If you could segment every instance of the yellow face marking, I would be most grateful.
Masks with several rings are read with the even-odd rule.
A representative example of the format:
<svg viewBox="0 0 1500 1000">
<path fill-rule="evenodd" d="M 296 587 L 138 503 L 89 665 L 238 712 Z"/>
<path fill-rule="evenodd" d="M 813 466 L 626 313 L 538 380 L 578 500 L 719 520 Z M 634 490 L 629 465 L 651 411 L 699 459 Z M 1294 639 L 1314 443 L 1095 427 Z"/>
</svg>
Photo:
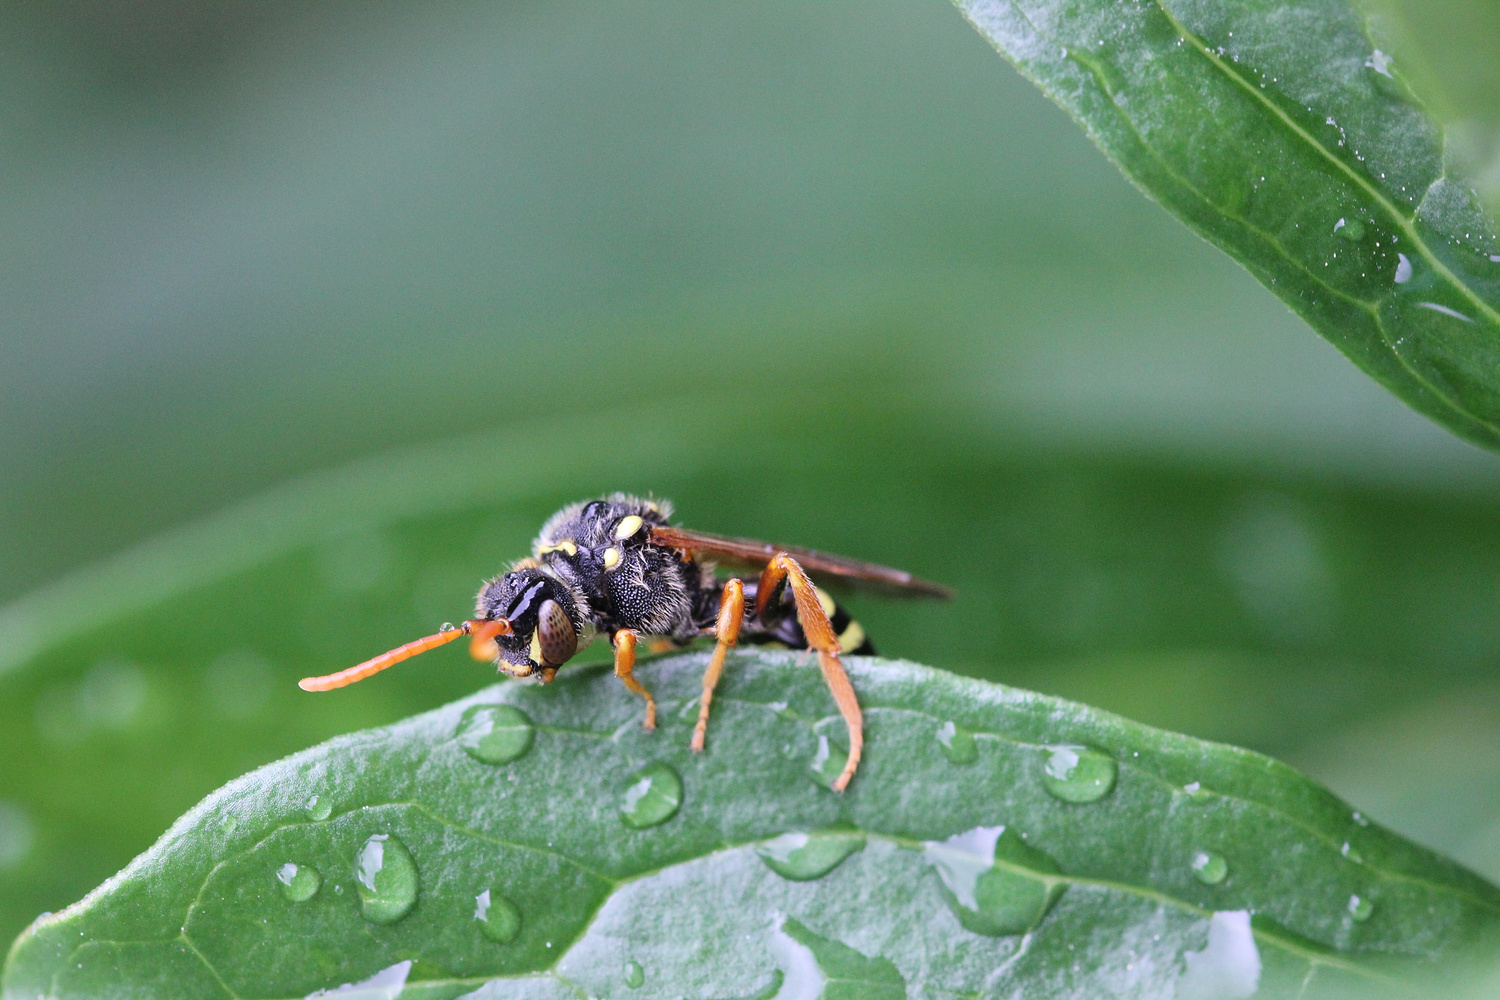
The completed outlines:
<svg viewBox="0 0 1500 1000">
<path fill-rule="evenodd" d="M 530 659 L 535 663 L 540 664 L 542 661 L 541 648 L 540 629 L 538 628 L 532 635 L 529 652 Z"/>
<path fill-rule="evenodd" d="M 863 645 L 866 639 L 866 635 L 861 625 L 856 621 L 852 621 L 839 638 L 840 651 L 847 654 Z"/>
<path fill-rule="evenodd" d="M 618 566 L 621 560 L 621 553 L 619 549 L 615 547 L 611 547 L 605 550 L 603 558 L 604 568 L 607 570 L 611 570 Z"/>
<path fill-rule="evenodd" d="M 636 534 L 641 528 L 644 520 L 638 515 L 629 515 L 621 520 L 614 530 L 613 537 L 618 540 L 628 539 Z"/>
<path fill-rule="evenodd" d="M 557 551 L 564 551 L 569 557 L 576 556 L 578 551 L 576 543 L 570 539 L 565 539 L 552 545 L 538 547 L 538 556 Z"/>
<path fill-rule="evenodd" d="M 825 615 L 832 619 L 836 611 L 836 605 L 832 597 L 820 588 L 815 588 L 820 604 Z"/>
</svg>

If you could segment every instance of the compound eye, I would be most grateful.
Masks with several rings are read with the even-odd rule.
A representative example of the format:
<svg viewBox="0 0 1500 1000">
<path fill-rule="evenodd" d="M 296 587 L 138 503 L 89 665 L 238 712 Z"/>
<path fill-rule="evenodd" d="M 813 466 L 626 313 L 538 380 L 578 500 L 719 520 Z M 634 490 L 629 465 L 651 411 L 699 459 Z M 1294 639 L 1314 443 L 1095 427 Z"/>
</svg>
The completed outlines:
<svg viewBox="0 0 1500 1000">
<path fill-rule="evenodd" d="M 558 603 L 549 599 L 541 604 L 536 634 L 536 651 L 540 653 L 539 661 L 543 667 L 558 667 L 573 656 L 577 650 L 578 638 L 572 622 Z"/>
<path fill-rule="evenodd" d="M 637 515 L 629 515 L 621 520 L 617 525 L 613 533 L 613 537 L 618 540 L 625 540 L 635 535 L 643 525 L 643 519 Z"/>
</svg>

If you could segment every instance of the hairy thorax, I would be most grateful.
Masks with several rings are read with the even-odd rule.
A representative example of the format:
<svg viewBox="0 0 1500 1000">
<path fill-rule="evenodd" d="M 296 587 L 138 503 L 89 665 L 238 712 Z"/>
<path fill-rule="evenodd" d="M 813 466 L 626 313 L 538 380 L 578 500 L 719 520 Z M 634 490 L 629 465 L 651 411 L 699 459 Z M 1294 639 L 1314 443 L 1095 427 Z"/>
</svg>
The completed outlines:
<svg viewBox="0 0 1500 1000">
<path fill-rule="evenodd" d="M 558 512 L 543 527 L 532 551 L 541 566 L 572 590 L 578 603 L 594 612 L 603 630 L 630 629 L 646 635 L 686 638 L 696 634 L 702 623 L 695 621 L 694 610 L 702 605 L 699 593 L 714 586 L 712 569 L 686 556 L 650 542 L 649 528 L 669 523 L 670 504 L 616 493 L 604 499 L 572 505 Z"/>
</svg>

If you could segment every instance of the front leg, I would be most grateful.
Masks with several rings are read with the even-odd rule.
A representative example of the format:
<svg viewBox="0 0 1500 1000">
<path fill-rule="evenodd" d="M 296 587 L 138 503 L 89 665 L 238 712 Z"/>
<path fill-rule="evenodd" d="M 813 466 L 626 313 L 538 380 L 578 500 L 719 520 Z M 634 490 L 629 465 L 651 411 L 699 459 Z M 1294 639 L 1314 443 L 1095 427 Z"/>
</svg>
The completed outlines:
<svg viewBox="0 0 1500 1000">
<path fill-rule="evenodd" d="M 649 732 L 655 729 L 656 704 L 652 696 L 633 676 L 633 671 L 638 634 L 634 630 L 620 629 L 613 637 L 615 673 L 621 680 L 628 690 L 643 697 L 646 703 L 646 713 L 642 726 Z"/>
<path fill-rule="evenodd" d="M 690 744 L 692 750 L 696 752 L 703 750 L 713 693 L 722 673 L 728 651 L 736 644 L 744 613 L 743 583 L 737 579 L 730 579 L 724 586 L 715 632 L 717 637 L 715 649 L 703 678 L 703 687 L 698 718 Z"/>
<path fill-rule="evenodd" d="M 762 618 L 771 597 L 783 580 L 788 581 L 794 597 L 799 623 L 809 646 L 816 650 L 823 676 L 848 727 L 850 742 L 848 758 L 842 772 L 832 785 L 834 791 L 843 791 L 853 776 L 860 760 L 863 746 L 862 715 L 857 698 L 839 657 L 840 643 L 819 598 L 817 590 L 801 567 L 789 554 L 781 553 L 773 557 L 761 576 L 757 589 L 756 616 Z"/>
</svg>

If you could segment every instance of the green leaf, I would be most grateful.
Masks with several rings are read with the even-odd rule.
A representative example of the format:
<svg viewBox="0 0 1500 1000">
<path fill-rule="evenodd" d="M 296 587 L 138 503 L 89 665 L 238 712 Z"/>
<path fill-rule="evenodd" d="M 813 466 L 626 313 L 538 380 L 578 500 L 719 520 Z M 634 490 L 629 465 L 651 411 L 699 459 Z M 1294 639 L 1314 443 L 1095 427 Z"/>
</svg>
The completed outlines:
<svg viewBox="0 0 1500 1000">
<path fill-rule="evenodd" d="M 340 669 L 464 616 L 479 581 L 525 551 L 540 524 L 562 504 L 621 487 L 673 498 L 685 525 L 813 545 L 902 567 L 956 587 L 953 602 L 886 602 L 859 595 L 850 605 L 881 652 L 1072 697 L 1168 728 L 1291 756 L 1365 810 L 1497 877 L 1500 851 L 1482 832 L 1497 818 L 1484 735 L 1500 729 L 1465 715 L 1465 768 L 1423 768 L 1458 751 L 1414 748 L 1380 732 L 1379 752 L 1308 756 L 1311 745 L 1344 748 L 1351 722 L 1448 698 L 1468 706 L 1492 681 L 1500 644 L 1491 596 L 1500 592 L 1500 518 L 1492 504 L 1454 492 L 1411 494 L 1271 470 L 1186 470 L 1174 463 L 1051 447 L 994 454 L 994 445 L 874 396 L 774 413 L 701 402 L 552 421 L 395 452 L 304 478 L 77 573 L 0 610 L 0 937 L 8 942 L 41 912 L 60 910 L 125 865 L 202 796 L 238 775 L 338 734 L 389 723 L 468 695 L 495 676 L 454 644 L 335 696 L 300 692 L 297 678 Z M 486 717 L 492 739 L 472 729 L 477 751 L 503 756 L 517 749 L 504 719 Z M 971 735 L 957 726 L 945 734 L 957 764 L 977 753 Z M 870 484 L 869 470 L 904 455 L 900 484 Z M 554 461 L 585 439 L 599 451 L 589 466 Z M 1409 775 L 1415 796 L 1391 787 L 1394 774 Z"/>
<path fill-rule="evenodd" d="M 794 653 L 738 650 L 724 679 L 704 755 L 687 750 L 706 654 L 687 653 L 644 663 L 638 673 L 660 698 L 660 731 L 641 730 L 641 707 L 602 664 L 569 669 L 550 687 L 510 682 L 392 726 L 338 738 L 235 780 L 181 818 L 153 848 L 76 906 L 37 921 L 11 949 L 3 996 L 295 997 L 346 984 L 405 991 L 403 997 L 695 997 L 1208 996 L 1300 996 L 1341 988 L 1376 997 L 1418 972 L 1456 968 L 1460 954 L 1500 930 L 1500 889 L 1378 827 L 1288 768 L 1255 753 L 1162 732 L 1078 705 L 901 662 L 854 658 L 850 668 L 867 713 L 868 753 L 849 792 L 836 795 L 818 781 L 813 763 L 840 722 L 818 672 Z M 502 706 L 511 744 L 529 749 L 495 764 L 474 753 L 476 706 Z M 972 735 L 977 754 L 954 761 L 946 748 L 957 729 Z"/>
<path fill-rule="evenodd" d="M 1228 252 L 1340 350 L 1411 405 L 1464 436 L 1492 448 L 1500 447 L 1500 238 L 1472 191 L 1445 170 L 1443 133 L 1403 81 L 1403 63 L 1378 47 L 1358 12 L 1344 0 L 958 0 L 963 10 L 985 37 L 1076 119 L 1129 178 L 1204 237 Z M 1121 234 L 1121 252 L 1129 252 L 1128 234 Z"/>
</svg>

